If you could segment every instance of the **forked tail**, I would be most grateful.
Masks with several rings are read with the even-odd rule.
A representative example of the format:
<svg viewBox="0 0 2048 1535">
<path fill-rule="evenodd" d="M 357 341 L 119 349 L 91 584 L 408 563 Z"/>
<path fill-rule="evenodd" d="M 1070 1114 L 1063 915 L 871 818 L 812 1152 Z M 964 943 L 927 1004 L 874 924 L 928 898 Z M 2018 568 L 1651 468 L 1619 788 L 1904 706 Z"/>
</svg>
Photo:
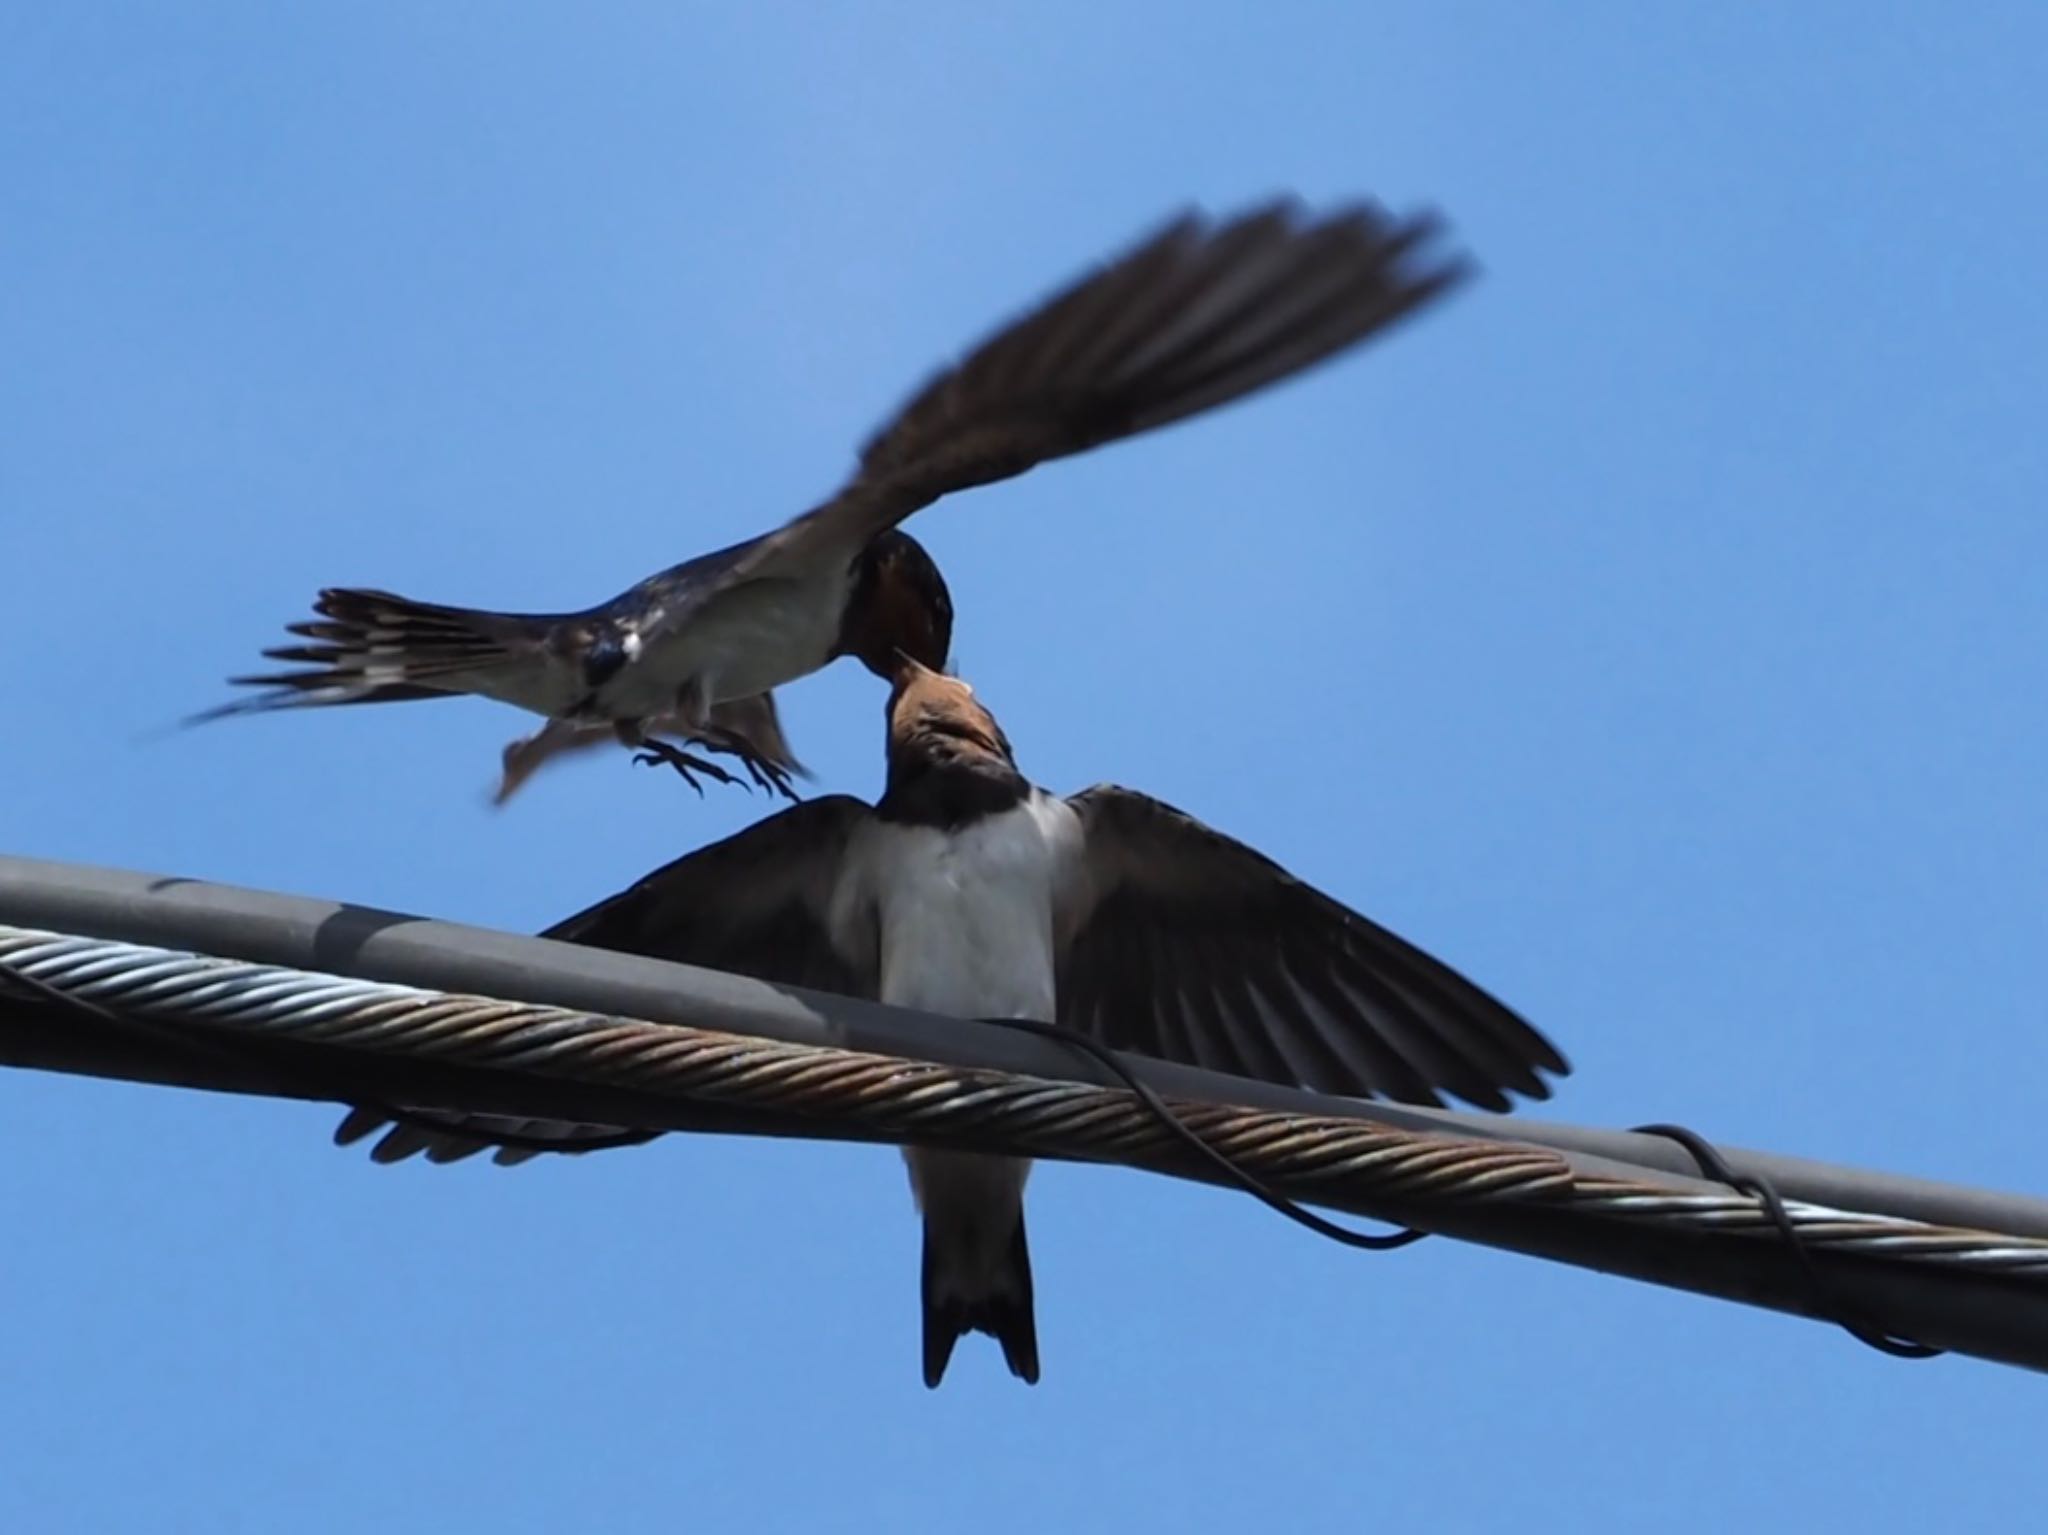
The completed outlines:
<svg viewBox="0 0 2048 1535">
<path fill-rule="evenodd" d="M 292 708 L 406 700 L 492 690 L 477 683 L 540 649 L 552 624 L 546 619 L 423 603 L 379 590 L 335 588 L 322 590 L 313 607 L 319 618 L 287 625 L 288 631 L 308 642 L 265 649 L 266 658 L 295 664 L 297 669 L 229 678 L 230 684 L 263 690 L 190 717 L 185 723 L 194 724 L 238 714 Z"/>
</svg>

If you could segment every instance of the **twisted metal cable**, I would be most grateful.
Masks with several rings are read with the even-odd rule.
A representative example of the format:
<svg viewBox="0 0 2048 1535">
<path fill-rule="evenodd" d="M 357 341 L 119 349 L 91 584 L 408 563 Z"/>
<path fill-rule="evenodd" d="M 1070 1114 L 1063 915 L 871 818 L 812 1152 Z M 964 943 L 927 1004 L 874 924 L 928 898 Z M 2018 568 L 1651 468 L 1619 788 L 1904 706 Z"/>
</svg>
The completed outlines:
<svg viewBox="0 0 2048 1535">
<path fill-rule="evenodd" d="M 1816 1251 L 1837 1251 L 1865 1257 L 1927 1263 L 2048 1281 L 2048 1240 L 1931 1224 L 1787 1199 L 1782 1202 L 1803 1244 Z M 1565 1198 L 1591 1213 L 1641 1224 L 1696 1228 L 1732 1235 L 1776 1239 L 1779 1227 L 1761 1199 L 1734 1189 L 1703 1193 L 1677 1193 L 1633 1180 L 1579 1176 Z"/>
<path fill-rule="evenodd" d="M 464 996 L 0 925 L 0 963 L 35 983 L 109 1011 L 225 1029 L 266 1039 L 397 1054 L 654 1094 L 665 1098 L 778 1110 L 821 1119 L 854 1118 L 892 1141 L 944 1138 L 1023 1155 L 1118 1162 L 1164 1171 L 1184 1171 L 1188 1158 L 1175 1135 L 1128 1091 L 477 997 Z M 1173 1103 L 1173 1112 L 1198 1138 L 1230 1161 L 1304 1198 L 1340 1193 L 1369 1202 L 1484 1201 L 1564 1190 L 1572 1175 L 1564 1156 L 1539 1148 L 1421 1134 L 1350 1120 L 1201 1103 Z"/>
<path fill-rule="evenodd" d="M 891 1140 L 942 1139 L 1004 1154 L 1125 1163 L 1157 1171 L 1186 1172 L 1189 1157 L 1173 1136 L 1129 1091 L 501 1000 L 452 994 L 0 924 L 0 964 L 37 984 L 113 1012 L 240 1036 L 442 1061 L 692 1102 L 773 1109 L 827 1122 L 851 1120 Z M 1737 1189 L 1582 1173 L 1561 1153 L 1528 1145 L 1401 1129 L 1347 1118 L 1169 1099 L 1176 1116 L 1213 1148 L 1295 1197 L 1333 1199 L 1413 1222 L 1440 1203 L 1541 1204 L 1639 1228 L 1777 1242 L 1781 1230 L 1761 1199 Z M 1819 1251 L 2048 1285 L 2048 1241 L 1787 1200 L 1783 1205 L 1802 1242 Z"/>
</svg>

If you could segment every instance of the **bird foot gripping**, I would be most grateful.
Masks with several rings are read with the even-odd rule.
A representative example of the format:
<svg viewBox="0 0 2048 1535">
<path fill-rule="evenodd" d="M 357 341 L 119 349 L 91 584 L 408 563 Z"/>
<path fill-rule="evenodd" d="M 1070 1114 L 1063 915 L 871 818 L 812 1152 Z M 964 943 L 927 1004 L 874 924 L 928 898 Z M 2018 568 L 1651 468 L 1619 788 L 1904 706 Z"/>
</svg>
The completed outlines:
<svg viewBox="0 0 2048 1535">
<path fill-rule="evenodd" d="M 740 778 L 711 761 L 684 751 L 669 742 L 654 738 L 646 738 L 633 744 L 638 748 L 633 759 L 637 764 L 650 765 L 665 764 L 675 769 L 701 797 L 704 791 L 697 777 L 700 773 L 716 782 L 724 784 L 740 784 Z"/>
<path fill-rule="evenodd" d="M 792 773 L 785 767 L 760 753 L 739 736 L 722 732 L 706 732 L 700 739 L 709 750 L 737 757 L 755 786 L 798 804 L 800 797 L 794 790 Z M 721 784 L 743 784 L 743 780 L 719 765 L 658 738 L 646 737 L 630 744 L 636 747 L 634 762 L 644 765 L 665 764 L 675 769 L 701 796 L 704 791 L 696 776 L 700 773 Z"/>
<path fill-rule="evenodd" d="M 702 739 L 710 749 L 737 757 L 755 785 L 772 794 L 778 794 L 793 804 L 800 802 L 800 796 L 794 791 L 792 774 L 788 768 L 757 750 L 752 744 L 739 735 L 725 732 L 707 732 Z"/>
</svg>

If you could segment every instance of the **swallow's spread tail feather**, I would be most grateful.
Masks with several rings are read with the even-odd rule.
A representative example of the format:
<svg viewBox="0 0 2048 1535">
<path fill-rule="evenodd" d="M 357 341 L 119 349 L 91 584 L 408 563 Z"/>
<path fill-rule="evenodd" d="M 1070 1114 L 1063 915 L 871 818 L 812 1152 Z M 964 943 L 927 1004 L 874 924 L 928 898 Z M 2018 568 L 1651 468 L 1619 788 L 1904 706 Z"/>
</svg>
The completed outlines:
<svg viewBox="0 0 2048 1535">
<path fill-rule="evenodd" d="M 926 1219 L 921 1272 L 923 1376 L 926 1386 L 935 1389 L 943 1378 L 957 1339 L 974 1330 L 989 1335 L 1000 1344 L 1010 1373 L 1031 1385 L 1040 1379 L 1029 1251 L 1020 1205 L 1011 1237 L 997 1268 L 980 1285 L 964 1285 L 953 1267 L 956 1256 L 943 1238 L 935 1241 L 932 1220 Z"/>
<path fill-rule="evenodd" d="M 186 723 L 199 723 L 235 714 L 290 708 L 407 700 L 476 691 L 479 677 L 518 659 L 521 640 L 530 646 L 544 635 L 544 620 L 420 602 L 387 592 L 367 589 L 323 589 L 313 607 L 319 618 L 285 626 L 307 643 L 273 647 L 262 652 L 269 659 L 297 664 L 300 669 L 229 678 L 230 684 L 264 690 L 191 717 Z"/>
</svg>

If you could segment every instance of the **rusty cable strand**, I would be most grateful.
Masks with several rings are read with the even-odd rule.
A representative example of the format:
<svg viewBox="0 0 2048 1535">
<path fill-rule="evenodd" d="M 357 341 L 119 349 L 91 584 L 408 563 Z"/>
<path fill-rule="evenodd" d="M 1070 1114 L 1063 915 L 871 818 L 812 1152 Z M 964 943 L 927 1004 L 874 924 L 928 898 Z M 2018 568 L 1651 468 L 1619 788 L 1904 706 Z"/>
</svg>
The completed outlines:
<svg viewBox="0 0 2048 1535">
<path fill-rule="evenodd" d="M 1189 1159 L 1168 1131 L 1126 1090 L 1032 1077 L 340 977 L 0 924 L 0 962 L 33 982 L 104 1008 L 164 1022 L 196 1023 L 271 1040 L 445 1061 L 687 1100 L 779 1109 L 823 1120 L 851 1118 L 889 1138 L 987 1137 L 989 1151 L 1180 1170 Z M 1311 1115 L 1169 1099 L 1177 1116 L 1214 1148 L 1299 1198 L 1341 1192 L 1418 1211 L 1437 1201 L 1565 1204 L 1622 1223 L 1777 1241 L 1780 1229 L 1760 1199 L 1731 1187 L 1696 1192 L 1650 1181 L 1580 1173 L 1558 1152 L 1525 1144 L 1479 1140 Z M 1806 1244 L 1863 1258 L 1953 1268 L 2048 1285 L 2048 1240 L 1917 1221 L 1786 1199 L 1784 1209 Z"/>
</svg>

